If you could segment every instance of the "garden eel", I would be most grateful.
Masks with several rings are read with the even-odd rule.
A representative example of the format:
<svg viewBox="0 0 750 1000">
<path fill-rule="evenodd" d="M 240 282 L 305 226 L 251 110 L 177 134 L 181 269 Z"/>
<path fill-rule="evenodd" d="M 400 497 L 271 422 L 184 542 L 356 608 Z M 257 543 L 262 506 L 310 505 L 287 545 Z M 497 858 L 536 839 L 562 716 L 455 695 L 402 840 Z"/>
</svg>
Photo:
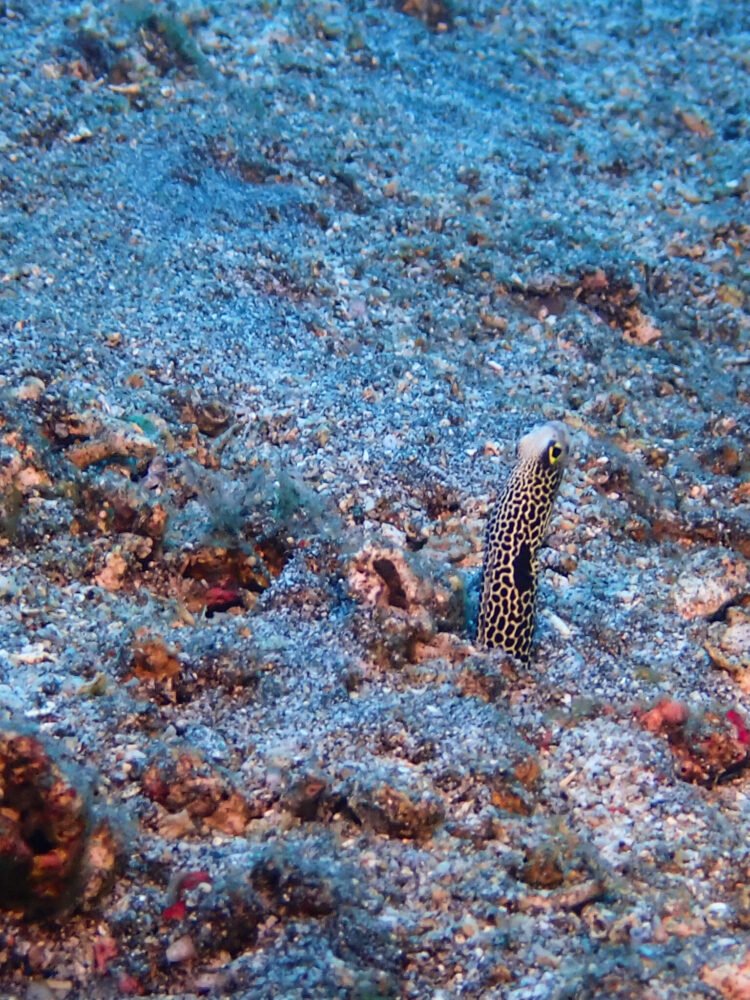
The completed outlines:
<svg viewBox="0 0 750 1000">
<path fill-rule="evenodd" d="M 486 529 L 478 623 L 478 643 L 485 648 L 501 647 L 525 663 L 528 659 L 534 621 L 534 605 L 537 586 L 538 564 L 537 553 L 545 534 L 569 453 L 569 438 L 565 426 L 557 421 L 535 427 L 521 439 L 518 446 L 518 461 L 490 514 Z"/>
</svg>

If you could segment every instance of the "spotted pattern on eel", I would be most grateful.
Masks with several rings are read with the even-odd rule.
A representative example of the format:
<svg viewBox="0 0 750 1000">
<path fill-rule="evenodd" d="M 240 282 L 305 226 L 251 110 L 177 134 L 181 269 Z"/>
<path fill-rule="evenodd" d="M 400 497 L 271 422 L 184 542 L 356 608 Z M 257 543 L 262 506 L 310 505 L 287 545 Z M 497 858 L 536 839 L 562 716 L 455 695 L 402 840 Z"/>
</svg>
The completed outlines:
<svg viewBox="0 0 750 1000">
<path fill-rule="evenodd" d="M 518 461 L 490 514 L 486 529 L 478 623 L 478 643 L 485 648 L 501 647 L 525 663 L 528 659 L 534 622 L 534 610 L 538 571 L 538 550 L 543 540 L 569 453 L 570 444 L 566 427 L 558 422 L 551 422 L 535 428 L 521 438 L 518 447 Z"/>
</svg>

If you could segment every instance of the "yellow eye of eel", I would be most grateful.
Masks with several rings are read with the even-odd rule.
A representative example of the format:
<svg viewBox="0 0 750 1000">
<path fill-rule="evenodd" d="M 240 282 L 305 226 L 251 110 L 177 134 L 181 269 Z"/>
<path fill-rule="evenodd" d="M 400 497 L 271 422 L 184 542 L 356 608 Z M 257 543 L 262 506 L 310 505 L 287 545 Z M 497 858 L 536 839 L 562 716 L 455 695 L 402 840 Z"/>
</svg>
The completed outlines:
<svg viewBox="0 0 750 1000">
<path fill-rule="evenodd" d="M 533 630 L 538 568 L 537 552 L 544 538 L 569 452 L 569 439 L 565 426 L 557 421 L 533 429 L 519 441 L 518 461 L 490 514 L 486 529 L 478 623 L 478 643 L 485 648 L 501 647 L 524 662 L 528 660 Z"/>
</svg>

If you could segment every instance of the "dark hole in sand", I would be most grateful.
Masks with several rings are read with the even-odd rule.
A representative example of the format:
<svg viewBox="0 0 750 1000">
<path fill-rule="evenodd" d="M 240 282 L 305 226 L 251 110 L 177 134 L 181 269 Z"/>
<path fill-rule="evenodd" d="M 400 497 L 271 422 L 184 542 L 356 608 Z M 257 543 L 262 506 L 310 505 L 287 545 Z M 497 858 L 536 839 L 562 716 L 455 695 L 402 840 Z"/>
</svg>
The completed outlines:
<svg viewBox="0 0 750 1000">
<path fill-rule="evenodd" d="M 55 846 L 49 839 L 45 831 L 39 827 L 35 827 L 26 838 L 26 842 L 29 847 L 36 855 L 48 854 Z"/>
<path fill-rule="evenodd" d="M 376 571 L 384 581 L 388 589 L 388 603 L 392 606 L 401 609 L 407 609 L 408 605 L 407 598 L 397 570 L 393 563 L 389 560 L 384 558 L 374 560 L 373 565 Z"/>
</svg>

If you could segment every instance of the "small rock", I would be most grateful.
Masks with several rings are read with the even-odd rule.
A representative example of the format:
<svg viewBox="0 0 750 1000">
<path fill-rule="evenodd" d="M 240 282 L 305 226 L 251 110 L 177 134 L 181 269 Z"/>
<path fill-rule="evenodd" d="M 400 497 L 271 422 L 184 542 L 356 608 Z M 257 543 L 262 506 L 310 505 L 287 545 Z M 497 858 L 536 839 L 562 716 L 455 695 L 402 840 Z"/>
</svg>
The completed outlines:
<svg viewBox="0 0 750 1000">
<path fill-rule="evenodd" d="M 233 415 L 231 409 L 218 399 L 210 399 L 197 405 L 194 412 L 195 421 L 200 431 L 210 437 L 216 437 L 228 427 Z"/>
<path fill-rule="evenodd" d="M 112 592 L 119 590 L 122 586 L 124 577 L 128 567 L 127 561 L 123 557 L 121 553 L 117 551 L 113 551 L 108 554 L 105 560 L 105 566 L 95 577 L 96 584 L 106 590 Z"/>
<path fill-rule="evenodd" d="M 194 835 L 197 829 L 195 824 L 186 809 L 174 813 L 170 813 L 163 809 L 159 809 L 156 827 L 160 835 L 168 840 L 181 840 L 188 836 Z"/>
<path fill-rule="evenodd" d="M 133 673 L 138 679 L 163 683 L 179 675 L 182 668 L 178 655 L 178 650 L 166 644 L 162 637 L 146 633 L 136 641 L 133 647 Z"/>
<path fill-rule="evenodd" d="M 304 821 L 313 821 L 316 817 L 328 786 L 327 778 L 316 774 L 307 774 L 291 783 L 285 792 L 282 801 L 283 806 L 295 816 Z"/>
<path fill-rule="evenodd" d="M 23 401 L 34 401 L 40 398 L 46 388 L 46 384 L 39 378 L 32 376 L 26 376 L 18 386 L 13 393 L 16 399 Z"/>
<path fill-rule="evenodd" d="M 65 138 L 67 142 L 74 144 L 85 142 L 92 138 L 94 134 L 91 129 L 87 126 L 85 122 L 79 122 L 74 130 L 67 134 Z"/>
<path fill-rule="evenodd" d="M 67 458 L 80 469 L 108 460 L 119 458 L 132 460 L 141 468 L 146 468 L 157 452 L 157 446 L 141 429 L 137 423 L 94 412 L 87 412 L 80 414 L 69 414 L 55 424 L 54 431 L 57 438 L 62 441 L 77 439 L 65 452 Z"/>
<path fill-rule="evenodd" d="M 407 562 L 403 554 L 395 549 L 367 547 L 355 556 L 348 573 L 349 585 L 354 595 L 365 603 L 384 608 L 396 608 L 403 611 L 412 612 L 429 598 L 429 588 L 417 576 Z"/>
<path fill-rule="evenodd" d="M 183 935 L 168 946 L 165 953 L 165 957 L 169 963 L 175 964 L 189 961 L 196 956 L 196 950 L 190 935 Z"/>
<path fill-rule="evenodd" d="M 0 598 L 15 597 L 19 594 L 19 588 L 16 582 L 10 575 L 0 574 Z"/>
<path fill-rule="evenodd" d="M 526 861 L 519 874 L 522 881 L 533 888 L 544 889 L 555 889 L 564 883 L 564 874 L 560 861 L 559 854 L 551 845 L 545 844 L 529 851 Z"/>
</svg>

